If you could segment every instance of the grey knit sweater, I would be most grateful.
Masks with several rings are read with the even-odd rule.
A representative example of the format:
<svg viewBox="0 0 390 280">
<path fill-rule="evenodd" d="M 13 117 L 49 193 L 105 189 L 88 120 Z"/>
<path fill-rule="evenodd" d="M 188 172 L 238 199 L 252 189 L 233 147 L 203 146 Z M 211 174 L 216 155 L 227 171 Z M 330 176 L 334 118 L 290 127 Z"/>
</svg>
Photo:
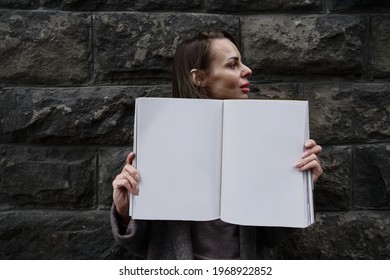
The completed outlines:
<svg viewBox="0 0 390 280">
<path fill-rule="evenodd" d="M 182 221 L 157 221 L 131 220 L 127 227 L 119 223 L 114 204 L 111 210 L 111 226 L 115 240 L 123 247 L 129 250 L 135 255 L 141 258 L 154 260 L 161 259 L 171 260 L 176 259 L 194 259 L 193 253 L 190 226 L 190 222 Z M 239 226 L 239 231 L 240 253 L 241 259 L 267 259 L 275 257 L 275 251 L 269 248 L 275 247 L 295 230 L 290 228 L 261 227 Z"/>
</svg>

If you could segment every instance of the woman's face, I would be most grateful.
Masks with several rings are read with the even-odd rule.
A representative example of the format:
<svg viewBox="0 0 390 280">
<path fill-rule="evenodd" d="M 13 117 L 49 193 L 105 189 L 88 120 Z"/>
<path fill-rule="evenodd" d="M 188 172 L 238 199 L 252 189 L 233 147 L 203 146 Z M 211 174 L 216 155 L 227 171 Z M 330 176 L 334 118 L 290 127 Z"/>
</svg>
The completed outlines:
<svg viewBox="0 0 390 280">
<path fill-rule="evenodd" d="M 210 68 L 206 77 L 206 85 L 211 98 L 222 99 L 232 99 L 247 98 L 250 91 L 250 84 L 248 80 L 252 73 L 251 69 L 249 68 L 241 62 L 241 56 L 236 46 L 228 39 L 214 39 L 210 45 L 210 49 L 213 59 L 211 63 Z"/>
</svg>

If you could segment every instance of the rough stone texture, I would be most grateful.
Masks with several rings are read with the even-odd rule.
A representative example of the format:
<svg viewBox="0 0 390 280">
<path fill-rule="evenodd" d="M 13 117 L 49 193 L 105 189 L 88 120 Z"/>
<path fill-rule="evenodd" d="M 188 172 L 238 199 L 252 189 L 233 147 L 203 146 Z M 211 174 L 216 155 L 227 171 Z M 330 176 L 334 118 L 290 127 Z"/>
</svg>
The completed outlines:
<svg viewBox="0 0 390 280">
<path fill-rule="evenodd" d="M 0 259 L 25 259 L 30 260 L 40 259 L 77 260 L 96 259 L 98 255 L 100 259 L 133 259 L 132 255 L 124 249 L 119 247 L 113 239 L 110 226 L 108 211 L 87 211 L 83 212 L 63 211 L 50 212 L 36 211 L 23 211 L 19 212 L 0 212 Z"/>
<path fill-rule="evenodd" d="M 390 35 L 388 31 L 390 28 L 390 17 L 373 17 L 371 25 L 371 38 L 370 42 L 371 58 L 371 65 L 372 71 L 371 75 L 374 77 L 390 79 L 390 47 L 389 49 L 390 41 Z"/>
<path fill-rule="evenodd" d="M 198 10 L 202 8 L 202 0 L 124 0 L 120 1 L 116 0 L 107 0 L 109 1 L 101 0 L 32 0 L 34 1 L 20 0 L 13 1 L 5 0 L 0 0 L 0 8 L 29 9 L 37 8 L 54 9 L 58 9 L 72 11 L 121 11 L 144 10 Z"/>
<path fill-rule="evenodd" d="M 61 0 L 0 0 L 0 8 L 5 8 L 22 9 L 43 8 L 59 8 Z"/>
<path fill-rule="evenodd" d="M 115 0 L 110 0 L 106 1 L 102 0 L 63 0 L 61 5 L 63 10 L 90 11 L 97 11 L 104 10 L 102 11 L 113 10 L 133 10 L 136 1 L 134 0 L 121 1 Z"/>
<path fill-rule="evenodd" d="M 367 142 L 376 140 L 389 139 L 390 135 L 390 84 L 378 84 L 334 83 L 332 84 L 322 84 L 308 85 L 305 89 L 305 97 L 309 100 L 310 108 L 312 137 L 319 140 L 321 143 L 361 141 Z"/>
<path fill-rule="evenodd" d="M 321 156 L 321 161 L 324 172 L 323 176 L 321 176 L 315 185 L 314 197 L 315 207 L 315 211 L 346 211 L 351 209 L 351 199 L 352 201 L 351 192 L 352 194 L 351 185 L 351 171 L 352 167 L 351 160 L 351 147 L 324 147 Z"/>
<path fill-rule="evenodd" d="M 317 11 L 322 8 L 322 1 L 318 0 L 280 0 L 282 1 L 266 0 L 262 1 L 256 0 L 232 0 L 228 1 L 220 0 L 211 0 L 206 2 L 206 9 L 210 11 L 240 12 L 245 11 L 269 11 L 276 10 L 280 11 L 289 10 L 306 10 Z"/>
<path fill-rule="evenodd" d="M 200 30 L 222 28 L 233 34 L 239 43 L 244 63 L 252 68 L 251 98 L 272 99 L 309 99 L 311 136 L 324 147 L 320 159 L 326 173 L 318 180 L 314 193 L 316 220 L 314 225 L 297 233 L 280 247 L 278 257 L 286 259 L 390 259 L 390 197 L 389 192 L 390 80 L 390 5 L 388 0 L 308 0 L 254 1 L 186 0 L 172 1 L 150 0 L 110 1 L 72 0 L 0 1 L 0 259 L 133 259 L 132 255 L 120 248 L 112 238 L 108 212 L 112 203 L 112 181 L 122 168 L 128 152 L 132 150 L 134 103 L 136 96 L 170 97 L 170 74 L 173 54 L 178 42 Z"/>
<path fill-rule="evenodd" d="M 125 164 L 126 158 L 128 153 L 132 151 L 132 147 L 126 146 L 127 147 L 103 148 L 99 149 L 99 187 L 99 204 L 100 208 L 104 208 L 109 209 L 113 203 L 112 196 L 112 182 L 115 178 L 117 174 L 121 172 Z"/>
<path fill-rule="evenodd" d="M 390 11 L 390 0 L 325 0 L 326 4 L 328 10 L 334 12 L 368 12 L 366 11 L 375 12 L 379 12 Z"/>
<path fill-rule="evenodd" d="M 254 99 L 303 99 L 303 94 L 299 85 L 295 84 L 255 84 L 251 86 L 251 90 L 250 97 Z"/>
<path fill-rule="evenodd" d="M 82 208 L 90 208 L 95 206 L 95 195 L 96 182 L 95 177 L 96 153 L 95 149 L 86 149 L 67 147 L 32 147 L 1 145 L 0 172 L 0 210 L 16 207 L 31 208 L 61 208 L 65 209 Z"/>
<path fill-rule="evenodd" d="M 378 260 L 390 258 L 390 211 L 377 212 L 365 211 L 356 212 L 334 213 L 322 213 L 316 215 L 316 223 L 312 226 L 299 232 L 292 238 L 286 241 L 279 249 L 278 256 L 282 259 L 323 259 L 338 260 L 361 259 Z"/>
<path fill-rule="evenodd" d="M 367 22 L 364 17 L 352 15 L 309 15 L 299 15 L 295 16 L 283 15 L 244 16 L 241 22 L 244 32 L 242 36 L 243 52 L 248 64 L 252 66 L 255 75 L 259 73 L 264 74 L 318 74 L 347 75 L 361 74 L 363 70 L 364 52 L 363 46 Z"/>
<path fill-rule="evenodd" d="M 354 208 L 381 208 L 390 209 L 390 145 L 388 144 L 384 145 L 370 145 L 358 146 L 355 148 L 354 159 L 354 174 L 353 172 L 352 177 L 354 192 Z"/>
<path fill-rule="evenodd" d="M 0 83 L 5 84 L 31 84 L 64 85 L 81 84 L 89 81 L 91 74 L 91 67 L 90 63 L 91 55 L 91 17 L 86 14 L 69 14 L 60 12 L 22 11 L 8 11 L 0 10 L 0 55 L 1 59 L 0 78 Z"/>
<path fill-rule="evenodd" d="M 171 65 L 174 52 L 179 42 L 190 34 L 194 34 L 202 30 L 207 29 L 223 28 L 237 36 L 238 34 L 238 18 L 230 16 L 191 14 L 153 13 L 118 13 L 114 14 L 110 13 L 103 13 L 94 17 L 96 38 L 95 57 L 96 61 L 95 66 L 95 75 L 97 83 L 106 82 L 129 82 L 138 83 L 150 78 L 165 79 L 170 79 L 171 75 Z"/>
<path fill-rule="evenodd" d="M 142 0 L 135 0 L 135 9 L 138 10 L 198 10 L 202 8 L 202 1 L 200 0 L 146 0 L 148 1 Z"/>
<path fill-rule="evenodd" d="M 155 86 L 151 87 L 145 86 L 134 87 L 95 87 L 73 88 L 0 88 L 0 142 L 27 143 L 83 144 L 87 143 L 100 144 L 126 144 L 131 143 L 132 139 L 135 98 L 143 96 L 165 96 L 169 94 L 169 87 Z"/>
</svg>

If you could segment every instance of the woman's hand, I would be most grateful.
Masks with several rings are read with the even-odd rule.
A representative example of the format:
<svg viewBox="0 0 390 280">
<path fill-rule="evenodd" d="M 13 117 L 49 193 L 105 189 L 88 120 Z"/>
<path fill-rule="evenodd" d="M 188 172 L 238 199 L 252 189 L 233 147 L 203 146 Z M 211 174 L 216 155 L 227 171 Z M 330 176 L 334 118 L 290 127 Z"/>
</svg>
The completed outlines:
<svg viewBox="0 0 390 280">
<path fill-rule="evenodd" d="M 323 173 L 323 170 L 319 161 L 319 156 L 322 150 L 321 146 L 317 145 L 315 141 L 311 139 L 310 139 L 305 142 L 305 147 L 306 149 L 302 155 L 302 157 L 300 161 L 296 164 L 296 168 L 301 171 L 311 170 L 313 183 L 315 183 L 318 179 Z"/>
<path fill-rule="evenodd" d="M 123 222 L 127 224 L 130 220 L 129 213 L 129 204 L 130 206 L 129 197 L 130 193 L 138 196 L 139 190 L 138 182 L 139 180 L 139 174 L 137 170 L 132 166 L 132 162 L 135 158 L 135 154 L 136 153 L 132 152 L 127 155 L 126 163 L 121 173 L 118 175 L 116 177 L 112 184 L 113 188 L 113 199 L 116 209 L 117 213 L 121 216 Z"/>
</svg>

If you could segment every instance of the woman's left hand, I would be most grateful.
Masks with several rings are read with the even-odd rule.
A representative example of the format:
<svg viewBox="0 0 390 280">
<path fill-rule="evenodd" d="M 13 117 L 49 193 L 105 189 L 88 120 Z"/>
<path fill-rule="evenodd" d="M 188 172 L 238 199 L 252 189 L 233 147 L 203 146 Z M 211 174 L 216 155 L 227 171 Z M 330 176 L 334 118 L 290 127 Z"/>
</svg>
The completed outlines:
<svg viewBox="0 0 390 280">
<path fill-rule="evenodd" d="M 319 156 L 322 150 L 321 146 L 317 145 L 315 141 L 311 139 L 310 139 L 305 142 L 305 145 L 304 145 L 306 149 L 302 155 L 302 157 L 300 161 L 296 164 L 296 168 L 301 171 L 311 170 L 313 183 L 315 183 L 318 179 L 323 173 L 323 170 L 319 161 Z"/>
</svg>

